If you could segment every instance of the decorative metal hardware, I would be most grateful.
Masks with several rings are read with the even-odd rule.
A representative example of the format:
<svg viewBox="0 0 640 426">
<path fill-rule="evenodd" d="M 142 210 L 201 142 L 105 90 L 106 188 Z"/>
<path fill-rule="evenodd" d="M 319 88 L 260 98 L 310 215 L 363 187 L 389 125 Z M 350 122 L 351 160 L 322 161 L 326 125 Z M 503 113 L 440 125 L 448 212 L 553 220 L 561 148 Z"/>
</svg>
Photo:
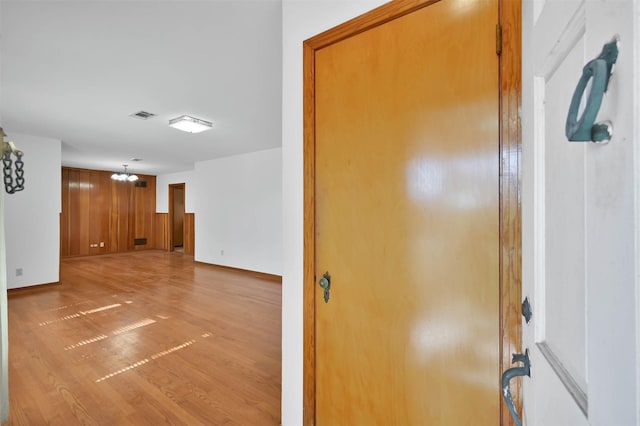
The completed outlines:
<svg viewBox="0 0 640 426">
<path fill-rule="evenodd" d="M 2 139 L 2 152 L 3 174 L 3 178 L 5 190 L 8 194 L 13 194 L 24 189 L 24 164 L 22 160 L 23 152 L 18 149 L 13 142 L 4 140 L 6 135 L 1 127 L 0 129 L 0 136 Z M 12 169 L 14 163 L 11 157 L 12 153 L 16 157 L 15 164 L 15 182 L 14 179 L 14 173 Z"/>
<path fill-rule="evenodd" d="M 523 316 L 524 317 L 527 324 L 529 323 L 533 315 L 532 312 L 530 303 L 527 296 L 524 300 L 522 303 L 521 311 Z"/>
<path fill-rule="evenodd" d="M 525 364 L 521 367 L 513 367 L 508 369 L 502 374 L 501 381 L 504 400 L 514 421 L 517 426 L 522 426 L 522 422 L 516 410 L 510 391 L 509 384 L 511 379 L 520 376 L 530 376 L 531 367 L 528 353 L 528 349 L 526 349 L 524 354 L 512 354 L 512 363 L 519 362 Z"/>
<path fill-rule="evenodd" d="M 618 44 L 619 38 L 616 34 L 613 40 L 603 46 L 602 51 L 598 57 L 590 61 L 584 66 L 582 75 L 573 94 L 566 121 L 565 134 L 569 141 L 582 141 L 605 142 L 611 139 L 613 130 L 612 124 L 608 122 L 594 123 L 601 105 L 604 94 L 607 90 L 612 70 L 618 56 Z M 577 116 L 584 96 L 586 101 L 581 117 Z M 589 93 L 585 92 L 591 83 Z"/>
<path fill-rule="evenodd" d="M 324 273 L 322 277 L 319 281 L 319 286 L 324 289 L 324 299 L 325 303 L 328 303 L 330 295 L 331 281 L 331 277 L 328 271 Z"/>
</svg>

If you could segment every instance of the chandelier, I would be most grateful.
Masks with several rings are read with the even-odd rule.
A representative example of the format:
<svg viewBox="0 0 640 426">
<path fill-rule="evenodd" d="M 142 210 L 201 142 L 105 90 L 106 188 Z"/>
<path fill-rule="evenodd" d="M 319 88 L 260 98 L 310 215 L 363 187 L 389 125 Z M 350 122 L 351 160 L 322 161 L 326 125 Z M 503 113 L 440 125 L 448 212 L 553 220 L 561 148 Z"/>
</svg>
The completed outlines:
<svg viewBox="0 0 640 426">
<path fill-rule="evenodd" d="M 127 170 L 128 165 L 124 164 L 123 166 L 124 170 L 122 173 L 114 173 L 111 175 L 111 179 L 119 181 L 126 181 L 133 182 L 138 180 L 139 179 L 137 175 L 128 173 Z"/>
</svg>

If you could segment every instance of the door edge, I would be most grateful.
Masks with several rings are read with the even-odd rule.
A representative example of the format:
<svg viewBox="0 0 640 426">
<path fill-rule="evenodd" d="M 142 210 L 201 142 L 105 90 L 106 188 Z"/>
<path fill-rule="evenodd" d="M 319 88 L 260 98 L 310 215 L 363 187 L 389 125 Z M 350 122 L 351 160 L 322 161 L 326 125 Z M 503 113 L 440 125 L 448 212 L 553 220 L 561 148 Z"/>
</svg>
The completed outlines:
<svg viewBox="0 0 640 426">
<path fill-rule="evenodd" d="M 511 356 L 515 353 L 523 353 L 522 342 L 522 319 L 521 310 L 522 278 L 522 210 L 521 200 L 522 154 L 522 137 L 520 113 L 522 102 L 522 79 L 521 75 L 522 39 L 522 26 L 521 21 L 522 5 L 520 1 L 498 0 L 499 14 L 499 22 L 502 28 L 502 51 L 499 58 L 500 158 L 500 291 L 500 335 L 501 373 L 512 367 Z M 518 411 L 522 414 L 522 382 L 517 380 L 512 383 L 511 393 Z M 504 401 L 501 397 L 501 425 L 515 425 Z"/>
</svg>

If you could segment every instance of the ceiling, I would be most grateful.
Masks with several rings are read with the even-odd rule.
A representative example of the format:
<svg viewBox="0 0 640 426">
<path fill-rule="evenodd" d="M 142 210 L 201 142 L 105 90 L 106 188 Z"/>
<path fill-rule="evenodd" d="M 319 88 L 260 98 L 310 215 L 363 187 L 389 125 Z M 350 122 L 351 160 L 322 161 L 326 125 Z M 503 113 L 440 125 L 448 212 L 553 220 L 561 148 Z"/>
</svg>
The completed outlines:
<svg viewBox="0 0 640 426">
<path fill-rule="evenodd" d="M 276 0 L 120 1 L 0 0 L 0 45 L 1 59 L 0 90 L 2 126 L 7 134 L 20 133 L 62 140 L 62 164 L 68 166 L 104 170 L 118 170 L 126 163 L 134 173 L 161 174 L 194 169 L 194 162 L 281 146 L 282 28 L 281 2 Z M 168 126 L 168 120 L 185 114 L 213 122 L 213 129 L 197 134 L 185 133 Z M 147 120 L 129 117 L 141 109 L 158 115 Z"/>
</svg>

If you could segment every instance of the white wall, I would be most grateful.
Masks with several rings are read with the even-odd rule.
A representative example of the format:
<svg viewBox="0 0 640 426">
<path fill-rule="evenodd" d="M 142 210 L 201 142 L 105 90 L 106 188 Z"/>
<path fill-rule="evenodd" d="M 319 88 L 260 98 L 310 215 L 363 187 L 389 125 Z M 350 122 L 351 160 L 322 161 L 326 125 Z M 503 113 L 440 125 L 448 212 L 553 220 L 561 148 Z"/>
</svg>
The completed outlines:
<svg viewBox="0 0 640 426">
<path fill-rule="evenodd" d="M 287 426 L 301 425 L 303 412 L 303 210 L 303 68 L 302 45 L 303 41 L 321 32 L 377 7 L 386 2 L 375 0 L 283 0 L 283 140 L 282 144 L 283 182 L 283 244 L 282 331 L 282 425 Z"/>
<path fill-rule="evenodd" d="M 168 186 L 171 184 L 185 183 L 185 212 L 190 213 L 195 213 L 195 170 L 161 175 L 156 176 L 156 213 L 168 213 Z"/>
<path fill-rule="evenodd" d="M 278 148 L 195 163 L 195 260 L 203 262 L 278 275 L 282 274 L 282 149 Z"/>
<path fill-rule="evenodd" d="M 61 195 L 61 144 L 60 140 L 11 133 L 9 128 L 4 130 L 10 134 L 8 139 L 15 142 L 18 148 L 24 152 L 25 189 L 12 195 L 5 195 L 5 227 L 8 289 L 59 281 L 59 262 Z M 16 276 L 16 268 L 22 268 L 23 276 Z"/>
<path fill-rule="evenodd" d="M 636 419 L 640 419 L 640 150 L 638 146 L 640 142 L 640 27 L 640 1 L 634 1 L 633 6 L 633 36 L 635 49 L 633 49 L 635 74 L 633 80 L 633 93 L 635 93 L 633 105 L 633 116 L 637 118 L 634 120 L 633 139 L 635 144 L 633 170 L 633 180 L 635 183 L 634 215 L 636 219 L 635 226 L 635 304 L 636 344 L 635 351 L 636 355 L 635 364 L 636 406 Z"/>
<path fill-rule="evenodd" d="M 0 194 L 0 423 L 7 422 L 9 413 L 8 390 L 8 336 L 7 295 L 5 243 L 4 220 L 4 194 Z M 2 2 L 0 2 L 0 18 L 2 14 Z M 2 54 L 0 51 L 0 70 L 2 62 Z M 0 126 L 2 122 L 0 114 Z M 0 34 L 3 32 L 0 27 Z"/>
</svg>

